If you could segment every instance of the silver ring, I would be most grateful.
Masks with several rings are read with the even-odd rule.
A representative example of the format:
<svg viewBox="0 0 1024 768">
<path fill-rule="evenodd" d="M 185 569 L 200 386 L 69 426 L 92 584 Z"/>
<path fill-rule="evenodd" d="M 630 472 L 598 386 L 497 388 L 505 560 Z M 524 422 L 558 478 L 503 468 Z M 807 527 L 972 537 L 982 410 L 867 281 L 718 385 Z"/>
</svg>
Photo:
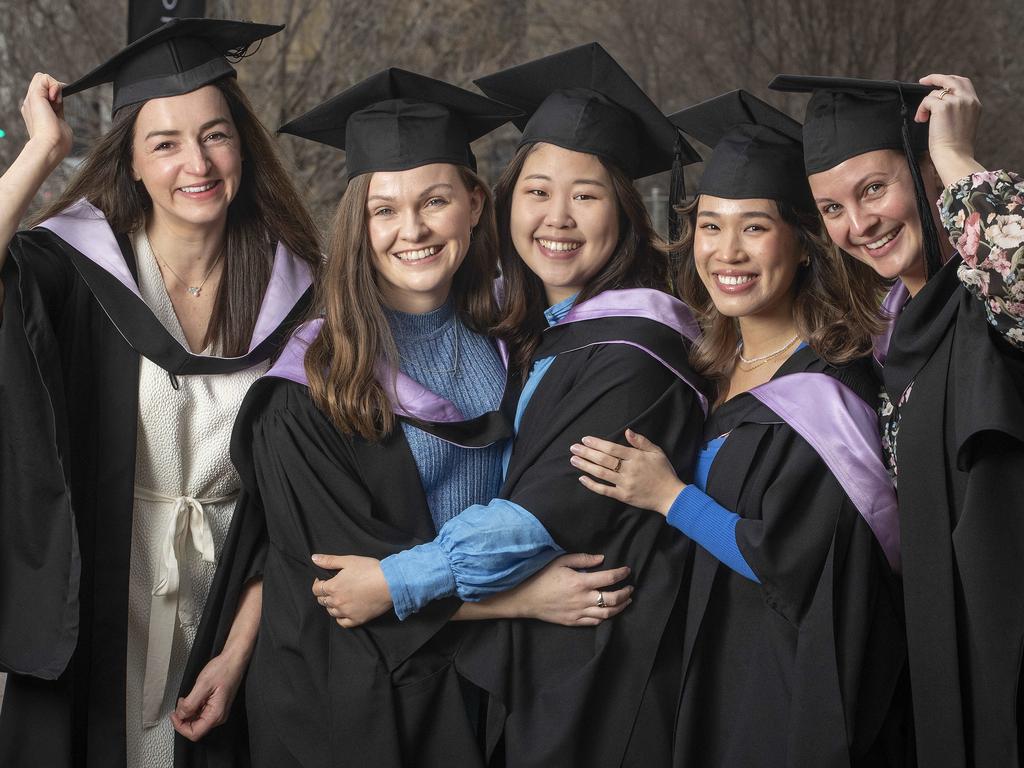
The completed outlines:
<svg viewBox="0 0 1024 768">
<path fill-rule="evenodd" d="M 599 591 L 599 597 L 596 604 L 598 608 L 603 608 L 607 607 L 607 606 L 603 592 Z"/>
</svg>

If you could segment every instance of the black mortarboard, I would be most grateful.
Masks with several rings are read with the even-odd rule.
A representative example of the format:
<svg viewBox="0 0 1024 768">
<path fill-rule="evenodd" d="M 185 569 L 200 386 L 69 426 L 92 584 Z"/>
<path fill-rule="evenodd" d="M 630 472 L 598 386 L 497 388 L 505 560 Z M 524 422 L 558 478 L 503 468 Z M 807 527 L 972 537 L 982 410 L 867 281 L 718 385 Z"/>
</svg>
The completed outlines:
<svg viewBox="0 0 1024 768">
<path fill-rule="evenodd" d="M 518 110 L 448 83 L 398 68 L 388 68 L 349 88 L 282 126 L 279 131 L 345 150 L 348 179 L 367 172 L 404 170 L 431 163 L 451 163 L 476 169 L 476 162 L 468 144 L 521 114 Z"/>
<path fill-rule="evenodd" d="M 804 170 L 800 123 L 744 90 L 734 90 L 670 115 L 669 119 L 693 137 L 713 148 L 712 156 L 706 165 L 697 192 L 727 199 L 744 199 L 763 198 L 786 202 L 801 210 L 815 210 Z"/>
<path fill-rule="evenodd" d="M 913 118 L 921 102 L 934 88 L 917 83 L 838 77 L 777 75 L 768 86 L 774 90 L 812 93 L 806 112 L 803 130 L 805 169 L 808 176 L 828 170 L 851 158 L 867 152 L 884 149 L 902 150 L 907 160 L 916 194 L 918 211 L 922 224 L 926 265 L 929 276 L 939 270 L 942 263 L 941 251 L 931 214 L 932 203 L 927 198 L 916 157 L 927 149 L 927 123 L 916 123 Z"/>
<path fill-rule="evenodd" d="M 63 95 L 67 96 L 107 82 L 113 82 L 113 110 L 142 101 L 188 93 L 236 72 L 226 57 L 241 58 L 250 44 L 281 31 L 284 25 L 270 25 L 239 21 L 198 18 L 173 19 L 135 41 L 87 74 L 63 88 Z"/>
<path fill-rule="evenodd" d="M 593 154 L 611 161 L 634 179 L 671 169 L 675 155 L 679 153 L 682 162 L 698 162 L 701 158 L 681 137 L 661 111 L 612 57 L 598 43 L 590 43 L 497 72 L 474 81 L 488 96 L 521 109 L 526 115 L 515 123 L 524 131 L 519 146 L 537 142 L 551 143 L 567 149 Z"/>
</svg>

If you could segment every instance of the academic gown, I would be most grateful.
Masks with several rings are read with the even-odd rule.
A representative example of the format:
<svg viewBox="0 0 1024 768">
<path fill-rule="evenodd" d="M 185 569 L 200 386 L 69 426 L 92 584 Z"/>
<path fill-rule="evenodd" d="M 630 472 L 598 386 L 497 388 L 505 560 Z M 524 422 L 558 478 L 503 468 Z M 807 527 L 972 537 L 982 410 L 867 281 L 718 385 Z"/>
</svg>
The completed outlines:
<svg viewBox="0 0 1024 768">
<path fill-rule="evenodd" d="M 970 295 L 956 276 L 962 258 L 956 254 L 906 306 L 894 324 L 883 371 L 886 390 L 895 404 L 912 382 L 912 394 L 903 406 L 896 450 L 910 672 L 919 763 L 923 766 L 1018 766 L 1024 757 L 1024 688 L 1021 684 L 1024 644 L 1024 428 L 1024 353 L 1008 344 L 988 322 L 981 301 Z"/>
<path fill-rule="evenodd" d="M 312 402 L 302 362 L 307 343 L 315 337 L 316 322 L 302 328 L 267 375 L 251 387 L 238 416 L 231 451 L 243 481 L 243 494 L 232 523 L 234 546 L 221 557 L 242 578 L 255 568 L 263 574 L 263 610 L 258 639 L 246 681 L 253 763 L 276 768 L 334 766 L 483 766 L 483 757 L 469 711 L 476 701 L 465 697 L 451 660 L 461 639 L 462 623 L 449 621 L 461 603 L 457 598 L 441 599 L 400 623 L 392 611 L 354 630 L 340 628 L 310 591 L 314 578 L 329 579 L 334 573 L 313 566 L 312 553 L 346 553 L 381 558 L 435 538 L 436 534 L 415 461 L 401 427 L 377 443 L 342 434 Z M 464 421 L 454 405 L 400 373 L 395 414 L 438 437 L 464 447 L 482 447 L 511 435 L 511 418 L 501 409 Z M 215 583 L 210 600 L 219 600 L 223 584 Z"/>
<path fill-rule="evenodd" d="M 191 355 L 164 328 L 139 295 L 135 258 L 127 235 L 115 235 L 99 211 L 83 201 L 35 229 L 14 235 L 2 275 L 5 292 L 0 341 L 0 671 L 9 672 L 0 720 L 0 765 L 114 766 L 125 765 L 125 702 L 128 599 L 140 360 L 142 354 L 174 375 L 226 373 L 254 366 L 275 354 L 309 302 L 310 269 L 278 245 L 272 276 L 249 351 L 237 359 Z M 214 732 L 198 747 L 181 745 L 197 762 L 233 753 L 238 747 Z"/>
<path fill-rule="evenodd" d="M 664 447 L 674 467 L 687 479 L 700 442 L 708 387 L 687 364 L 688 346 L 681 332 L 693 339 L 698 330 L 684 305 L 657 291 L 612 291 L 599 295 L 598 312 L 579 304 L 562 322 L 547 329 L 533 359 L 556 356 L 523 413 L 501 494 L 534 514 L 564 550 L 605 554 L 602 569 L 628 565 L 636 591 L 629 609 L 596 627 L 566 627 L 533 621 L 496 621 L 473 627 L 457 658 L 458 670 L 489 694 L 487 750 L 509 766 L 604 766 L 668 764 L 680 679 L 679 665 L 684 619 L 683 585 L 693 546 L 671 531 L 659 514 L 634 508 L 586 490 L 570 462 L 569 446 L 587 434 L 624 443 L 624 430 L 629 426 Z M 687 328 L 662 322 L 673 313 Z"/>
<path fill-rule="evenodd" d="M 720 405 L 705 425 L 705 440 L 729 433 L 711 466 L 706 492 L 722 506 L 737 513 L 736 543 L 761 584 L 739 575 L 698 546 L 688 596 L 684 654 L 684 684 L 673 765 L 715 768 L 752 766 L 833 767 L 902 764 L 897 722 L 905 697 L 900 686 L 906 655 L 898 584 L 875 533 L 816 449 L 779 413 L 750 392 Z M 772 378 L 771 387 L 791 387 L 794 404 L 787 418 L 807 422 L 815 431 L 836 432 L 827 398 L 796 390 L 800 374 L 828 374 L 863 399 L 863 426 L 873 443 L 874 477 L 851 477 L 851 490 L 865 494 L 869 508 L 886 495 L 891 499 L 878 526 L 894 565 L 898 563 L 898 529 L 894 495 L 880 455 L 873 409 L 880 388 L 867 360 L 835 369 L 808 347 L 795 352 Z M 839 470 L 853 471 L 851 461 L 833 462 Z M 840 438 L 838 442 L 847 446 L 857 441 Z"/>
</svg>

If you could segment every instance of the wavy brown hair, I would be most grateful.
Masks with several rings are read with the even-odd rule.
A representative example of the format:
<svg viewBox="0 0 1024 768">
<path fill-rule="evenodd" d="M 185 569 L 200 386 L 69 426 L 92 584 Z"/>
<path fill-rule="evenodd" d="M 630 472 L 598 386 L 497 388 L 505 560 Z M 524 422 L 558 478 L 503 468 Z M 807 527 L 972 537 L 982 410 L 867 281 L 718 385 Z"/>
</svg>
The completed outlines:
<svg viewBox="0 0 1024 768">
<path fill-rule="evenodd" d="M 801 259 L 808 261 L 798 269 L 792 288 L 794 295 L 793 316 L 799 334 L 818 355 L 833 365 L 845 364 L 870 352 L 873 336 L 882 330 L 879 303 L 887 283 L 863 263 L 844 259 L 825 233 L 823 222 L 817 213 L 804 212 L 785 202 L 776 201 L 780 218 L 796 232 Z M 693 254 L 699 196 L 679 209 L 682 229 L 680 239 L 670 247 L 678 260 L 676 284 L 680 298 L 694 311 L 704 332 L 691 351 L 691 362 L 698 371 L 722 386 L 734 368 L 739 337 L 738 320 L 719 313 L 697 271 Z"/>
<path fill-rule="evenodd" d="M 383 383 L 378 379 L 384 362 L 392 371 L 398 369 L 398 353 L 384 310 L 384 304 L 367 225 L 367 197 L 372 174 L 368 173 L 354 177 L 344 191 L 332 224 L 324 272 L 316 290 L 313 317 L 323 312 L 323 326 L 305 354 L 305 368 L 313 401 L 341 432 L 378 442 L 393 431 L 397 422 Z M 483 208 L 466 256 L 454 277 L 451 292 L 458 317 L 472 330 L 486 334 L 497 320 L 498 312 L 493 287 L 496 271 L 496 235 L 493 200 L 489 189 L 480 177 L 466 167 L 456 166 L 468 192 L 479 188 L 484 196 Z"/>
<path fill-rule="evenodd" d="M 510 368 L 516 376 L 528 377 L 533 354 L 547 325 L 543 313 L 547 306 L 544 284 L 528 267 L 516 251 L 512 240 L 510 224 L 513 195 L 520 174 L 528 156 L 538 144 L 533 142 L 520 148 L 503 172 L 495 188 L 500 262 L 504 288 L 503 314 L 494 332 L 508 343 L 511 355 Z M 639 192 L 628 175 L 613 164 L 597 157 L 611 177 L 619 216 L 619 238 L 611 257 L 578 296 L 578 303 L 611 289 L 643 288 L 669 290 L 669 266 L 665 245 L 655 231 Z"/>
<path fill-rule="evenodd" d="M 316 273 L 321 262 L 317 228 L 281 160 L 270 132 L 263 126 L 234 77 L 226 77 L 212 83 L 223 94 L 238 132 L 242 156 L 245 160 L 237 194 L 228 207 L 223 272 L 203 346 L 215 343 L 223 356 L 239 356 L 247 351 L 272 268 L 274 241 L 280 241 L 298 258 L 308 263 Z M 102 211 L 115 234 L 127 234 L 144 225 L 153 203 L 143 184 L 133 178 L 132 157 L 135 123 L 144 102 L 123 107 L 114 114 L 111 129 L 95 143 L 60 196 L 31 219 L 30 226 L 35 226 L 83 198 Z"/>
</svg>

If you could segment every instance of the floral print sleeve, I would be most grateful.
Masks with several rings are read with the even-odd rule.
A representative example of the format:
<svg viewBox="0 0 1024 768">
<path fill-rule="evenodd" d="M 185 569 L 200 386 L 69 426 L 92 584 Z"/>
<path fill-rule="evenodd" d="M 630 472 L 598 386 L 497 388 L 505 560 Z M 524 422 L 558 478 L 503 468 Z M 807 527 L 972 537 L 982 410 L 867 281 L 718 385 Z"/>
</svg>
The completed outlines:
<svg viewBox="0 0 1024 768">
<path fill-rule="evenodd" d="M 943 226 L 963 259 L 957 275 L 971 293 L 983 302 L 989 322 L 1014 346 L 1024 349 L 1024 179 L 1006 171 L 986 171 L 964 178 L 947 188 L 939 201 L 939 210 Z"/>
</svg>

